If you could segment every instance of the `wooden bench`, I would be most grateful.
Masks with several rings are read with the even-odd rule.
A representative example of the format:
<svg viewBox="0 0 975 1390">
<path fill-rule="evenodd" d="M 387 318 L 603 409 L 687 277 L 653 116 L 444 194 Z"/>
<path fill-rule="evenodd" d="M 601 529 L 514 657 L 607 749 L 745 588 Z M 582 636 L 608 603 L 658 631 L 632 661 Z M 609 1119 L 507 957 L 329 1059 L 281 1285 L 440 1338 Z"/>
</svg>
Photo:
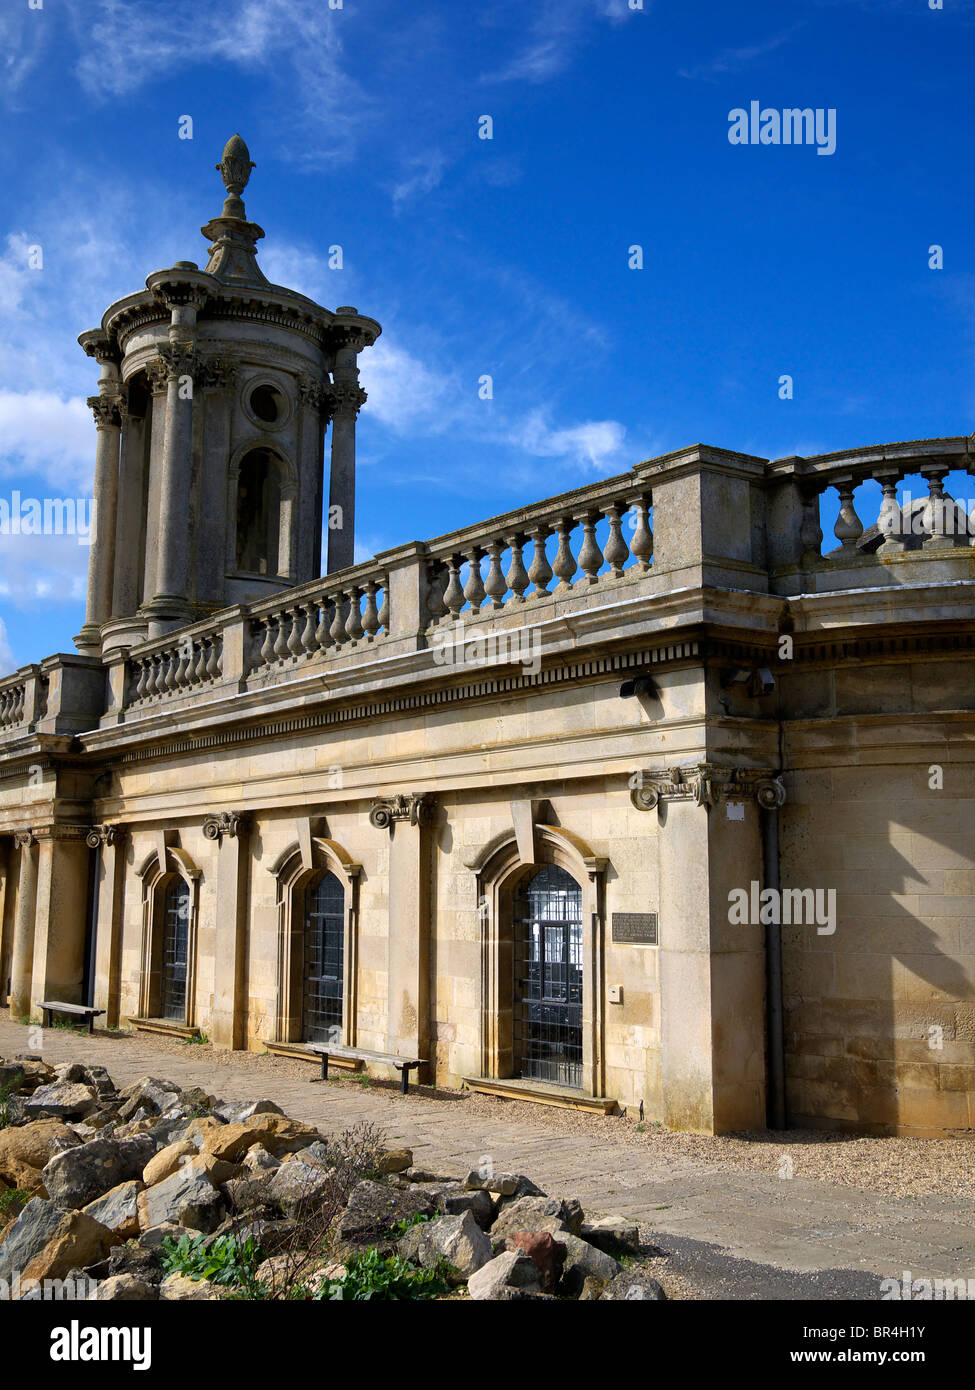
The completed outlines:
<svg viewBox="0 0 975 1390">
<path fill-rule="evenodd" d="M 86 1021 L 89 1034 L 93 1033 L 94 1019 L 107 1011 L 89 1006 L 68 1003 L 57 1001 L 43 1001 L 37 1005 L 42 1012 L 43 1026 L 49 1026 L 51 1013 L 58 1013 L 77 1017 Z"/>
<path fill-rule="evenodd" d="M 301 1045 L 318 1054 L 321 1059 L 321 1074 L 319 1080 L 325 1082 L 328 1078 L 328 1066 L 330 1056 L 386 1064 L 392 1066 L 401 1073 L 401 1091 L 405 1096 L 409 1089 L 409 1075 L 411 1071 L 427 1064 L 426 1059 L 418 1058 L 409 1058 L 357 1048 L 351 1048 L 336 1044 L 320 1043 L 308 1043 Z"/>
</svg>

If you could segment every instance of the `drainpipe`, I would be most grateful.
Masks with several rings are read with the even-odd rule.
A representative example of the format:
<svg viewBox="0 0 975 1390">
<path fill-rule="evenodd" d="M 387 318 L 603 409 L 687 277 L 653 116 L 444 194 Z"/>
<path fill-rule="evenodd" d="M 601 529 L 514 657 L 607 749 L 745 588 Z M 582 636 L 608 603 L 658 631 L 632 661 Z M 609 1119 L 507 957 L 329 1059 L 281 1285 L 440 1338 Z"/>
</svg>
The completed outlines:
<svg viewBox="0 0 975 1390">
<path fill-rule="evenodd" d="M 781 924 L 768 923 L 765 930 L 767 1065 L 768 1080 L 767 1123 L 772 1130 L 785 1130 L 786 1124 L 782 966 L 782 947 Z M 765 887 L 779 891 L 779 875 L 778 810 L 762 810 L 763 871 Z"/>
</svg>

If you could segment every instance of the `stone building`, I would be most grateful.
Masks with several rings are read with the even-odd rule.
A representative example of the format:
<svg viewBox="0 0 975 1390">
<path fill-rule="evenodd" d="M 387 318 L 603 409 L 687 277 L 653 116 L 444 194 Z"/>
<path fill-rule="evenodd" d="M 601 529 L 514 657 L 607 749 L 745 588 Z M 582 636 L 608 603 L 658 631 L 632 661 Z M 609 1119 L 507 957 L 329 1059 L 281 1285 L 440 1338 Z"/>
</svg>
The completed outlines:
<svg viewBox="0 0 975 1390">
<path fill-rule="evenodd" d="M 391 1077 L 391 1058 L 425 1059 L 424 1080 L 586 1108 L 643 1107 L 646 1120 L 709 1133 L 781 1123 L 925 1134 L 972 1128 L 975 1109 L 974 581 L 969 520 L 943 499 L 946 474 L 975 469 L 975 442 L 960 436 L 777 461 L 696 445 L 522 509 L 353 562 L 357 357 L 381 331 L 352 307 L 330 311 L 263 278 L 241 197 L 252 163 L 237 136 L 220 165 L 228 191 L 204 271 L 187 261 L 153 274 L 79 340 L 101 369 L 95 412 L 97 529 L 78 653 L 53 655 L 0 681 L 0 977 L 14 1017 L 36 1016 L 41 1000 L 94 1001 L 111 1023 L 207 1035 L 218 1048 L 283 1049 L 314 1058 L 310 1043 L 341 1045 L 338 1063 Z M 819 500 L 838 490 L 837 548 L 824 555 Z M 900 508 L 897 482 L 920 473 L 928 498 Z"/>
</svg>

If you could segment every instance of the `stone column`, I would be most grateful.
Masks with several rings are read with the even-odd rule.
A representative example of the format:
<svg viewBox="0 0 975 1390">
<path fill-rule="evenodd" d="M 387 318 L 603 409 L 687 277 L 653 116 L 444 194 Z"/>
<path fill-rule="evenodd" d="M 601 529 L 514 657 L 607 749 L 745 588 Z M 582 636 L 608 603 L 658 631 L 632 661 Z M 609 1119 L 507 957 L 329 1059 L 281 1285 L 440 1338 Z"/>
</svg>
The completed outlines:
<svg viewBox="0 0 975 1390">
<path fill-rule="evenodd" d="M 97 908 L 95 958 L 94 1006 L 105 1011 L 105 1025 L 117 1028 L 119 1021 L 121 950 L 125 863 L 124 828 L 113 825 L 92 826 L 87 836 L 87 846 L 98 850 L 97 879 Z"/>
<path fill-rule="evenodd" d="M 303 506 L 298 517 L 299 532 L 297 544 L 296 583 L 303 583 L 320 576 L 322 567 L 322 498 L 324 432 L 330 419 L 328 388 L 310 376 L 303 374 L 297 378 L 297 391 L 300 409 L 298 428 L 299 449 L 298 464 L 302 490 L 306 493 L 314 487 L 315 498 L 314 507 Z"/>
<path fill-rule="evenodd" d="M 431 803 L 425 794 L 415 793 L 376 800 L 369 815 L 371 824 L 390 833 L 388 893 L 387 1014 L 387 1050 L 397 1055 L 432 1060 L 430 1053 L 430 928 L 429 873 Z"/>
<path fill-rule="evenodd" d="M 687 767 L 641 773 L 641 785 L 631 793 L 634 806 L 660 816 L 659 852 L 661 1059 L 664 1122 L 670 1127 L 704 1134 L 765 1127 L 765 992 L 762 924 L 733 925 L 729 918 L 729 892 L 762 879 L 762 850 L 758 808 L 781 804 L 785 792 L 775 775 L 701 763 Z"/>
<path fill-rule="evenodd" d="M 332 436 L 329 493 L 329 518 L 327 572 L 332 573 L 354 564 L 355 463 L 355 431 L 357 414 L 367 397 L 359 385 L 356 361 L 357 348 L 347 347 L 338 351 L 329 397 L 332 415 Z"/>
<path fill-rule="evenodd" d="M 14 839 L 20 858 L 11 972 L 10 1009 L 13 1019 L 20 1019 L 29 1016 L 31 1005 L 31 993 L 37 893 L 37 843 L 31 831 L 15 833 Z"/>
<path fill-rule="evenodd" d="M 246 972 L 247 884 L 248 862 L 245 818 L 237 812 L 223 812 L 218 815 L 205 817 L 203 828 L 204 837 L 219 843 L 217 866 L 216 896 L 214 989 L 210 1037 L 215 1047 L 227 1049 L 246 1048 Z"/>
<path fill-rule="evenodd" d="M 87 932 L 88 882 L 90 855 L 86 828 L 72 825 L 56 825 L 38 832 L 39 843 L 35 927 L 33 947 L 33 980 L 31 996 L 33 1004 L 45 998 L 75 1003 L 81 1002 L 86 963 L 85 950 Z"/>
<path fill-rule="evenodd" d="M 98 360 L 101 366 L 98 395 L 87 399 L 94 415 L 97 433 L 85 624 L 76 640 L 79 651 L 86 655 L 101 655 L 100 627 L 112 617 L 121 429 L 124 401 L 119 374 L 118 359 L 102 341 L 85 346 Z"/>
<path fill-rule="evenodd" d="M 115 547 L 115 562 L 112 604 L 112 619 L 129 618 L 135 614 L 140 600 L 140 536 L 146 520 L 143 514 L 143 477 L 145 465 L 146 416 L 134 416 L 130 413 L 124 418 L 122 431 Z"/>
<path fill-rule="evenodd" d="M 166 364 L 161 357 L 151 362 L 147 371 L 151 389 L 151 400 L 148 492 L 144 544 L 141 609 L 145 611 L 155 591 L 160 545 L 160 519 L 165 450 L 165 419 L 168 390 L 168 373 Z"/>
</svg>

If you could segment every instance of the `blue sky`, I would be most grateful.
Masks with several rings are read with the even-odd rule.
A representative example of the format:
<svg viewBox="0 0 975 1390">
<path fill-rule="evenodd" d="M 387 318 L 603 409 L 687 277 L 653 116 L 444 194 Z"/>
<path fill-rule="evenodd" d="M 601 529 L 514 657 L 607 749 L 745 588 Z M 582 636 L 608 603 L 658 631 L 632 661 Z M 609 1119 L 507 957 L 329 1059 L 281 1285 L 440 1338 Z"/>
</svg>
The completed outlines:
<svg viewBox="0 0 975 1390">
<path fill-rule="evenodd" d="M 359 424 L 358 553 L 436 535 L 698 440 L 770 457 L 972 430 L 975 424 L 972 114 L 973 0 L 798 0 L 642 0 L 452 0 L 276 0 L 42 0 L 3 1 L 0 33 L 5 138 L 0 149 L 4 198 L 0 247 L 0 496 L 88 496 L 96 436 L 85 402 L 97 375 L 75 342 L 111 302 L 175 259 L 206 260 L 200 225 L 219 211 L 223 190 L 213 167 L 229 134 L 241 131 L 257 164 L 246 194 L 248 215 L 265 227 L 264 273 L 329 305 L 353 304 L 385 326 L 379 344 L 361 360 L 369 399 Z M 0 665 L 7 669 L 71 647 L 82 622 L 87 550 L 70 537 L 0 537 Z M 837 150 L 729 144 L 729 112 L 755 99 L 765 107 L 836 108 Z M 794 376 L 795 399 L 779 400 L 780 375 Z M 343 246 L 344 269 L 327 268 L 329 245 Z M 477 399 L 481 375 L 494 377 L 494 400 Z M 928 269 L 930 245 L 944 246 L 944 269 Z M 494 140 L 477 139 L 480 116 L 494 118 Z M 632 244 L 644 247 L 644 270 L 627 267 Z M 194 139 L 177 138 L 183 115 L 193 117 Z M 40 245 L 44 267 L 29 267 L 29 247 Z"/>
</svg>

